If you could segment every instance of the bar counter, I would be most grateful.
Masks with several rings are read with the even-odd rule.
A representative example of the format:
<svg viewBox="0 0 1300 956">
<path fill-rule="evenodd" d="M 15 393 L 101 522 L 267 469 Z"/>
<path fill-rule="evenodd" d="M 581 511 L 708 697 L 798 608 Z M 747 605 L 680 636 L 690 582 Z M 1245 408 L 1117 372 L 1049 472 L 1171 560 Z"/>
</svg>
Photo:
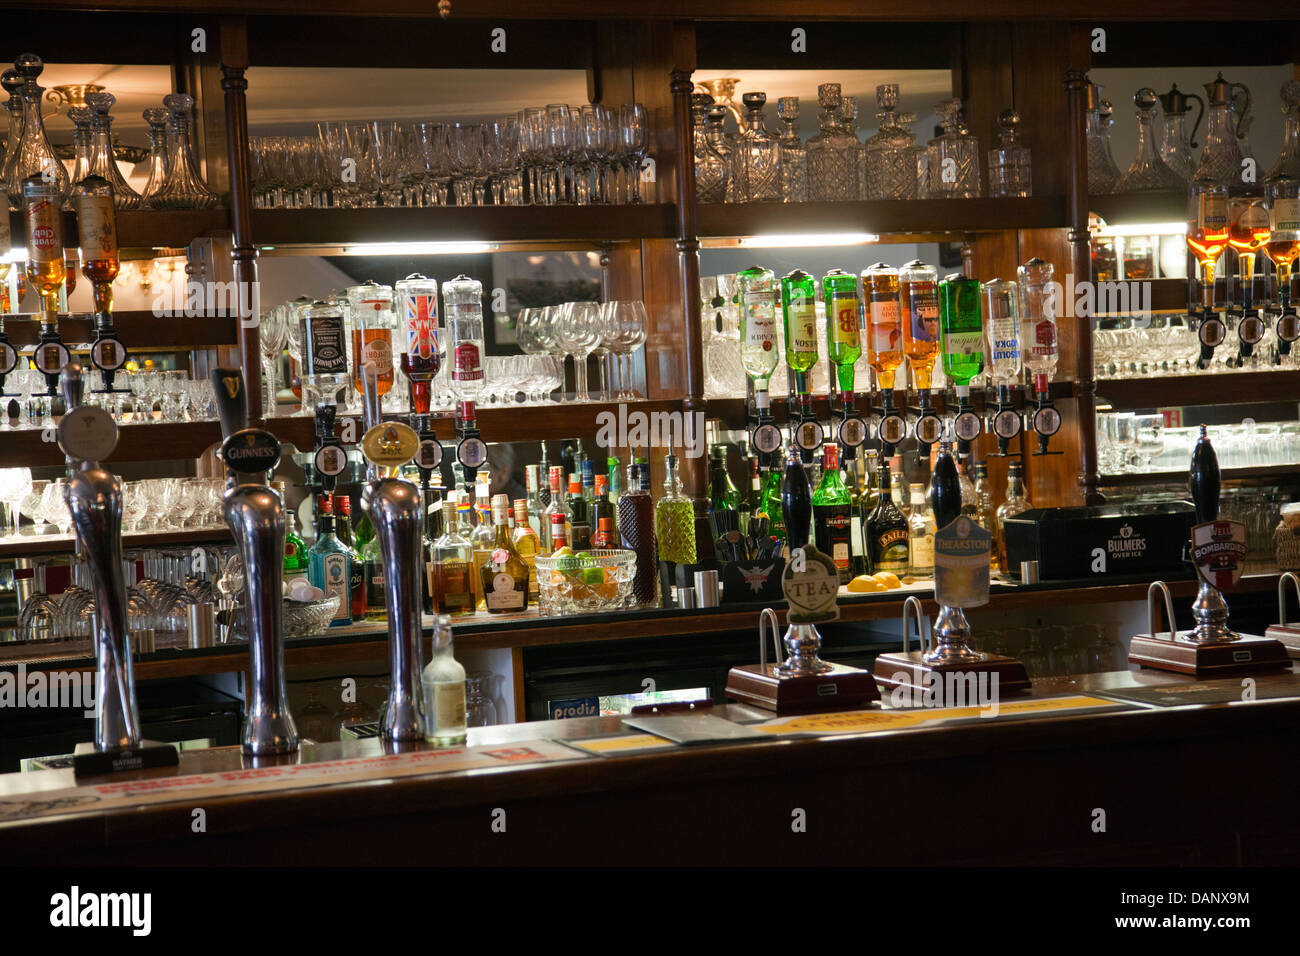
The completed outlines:
<svg viewBox="0 0 1300 956">
<path fill-rule="evenodd" d="M 934 711 L 877 707 L 840 718 L 781 718 L 813 729 L 812 736 L 774 735 L 751 743 L 679 745 L 639 736 L 619 716 L 524 723 L 471 730 L 467 748 L 438 750 L 421 744 L 394 754 L 374 739 L 303 747 L 298 755 L 254 764 L 235 748 L 182 752 L 176 771 L 127 774 L 76 783 L 70 769 L 0 776 L 0 840 L 6 864 L 485 864 L 961 864 L 965 863 L 1254 864 L 1300 862 L 1300 676 L 1293 668 L 1270 676 L 1201 681 L 1147 671 L 1126 671 L 1038 681 L 1031 696 L 1001 700 L 1001 716 L 918 725 Z M 704 711 L 744 724 L 775 720 L 771 714 L 735 705 Z M 856 723 L 864 713 L 875 726 L 867 733 Z M 600 755 L 570 747 L 581 740 Z"/>
</svg>

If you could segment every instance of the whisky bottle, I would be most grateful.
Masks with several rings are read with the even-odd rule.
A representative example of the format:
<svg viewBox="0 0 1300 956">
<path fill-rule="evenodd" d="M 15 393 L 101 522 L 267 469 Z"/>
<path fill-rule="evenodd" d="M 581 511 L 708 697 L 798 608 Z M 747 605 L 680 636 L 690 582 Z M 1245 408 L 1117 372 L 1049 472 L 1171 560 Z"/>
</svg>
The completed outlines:
<svg viewBox="0 0 1300 956">
<path fill-rule="evenodd" d="M 809 273 L 796 269 L 783 277 L 781 281 L 781 301 L 784 335 L 786 363 L 803 384 L 802 392 L 807 390 L 807 377 L 818 361 L 818 340 L 816 331 L 815 280 Z"/>
<path fill-rule="evenodd" d="M 22 186 L 28 256 L 26 268 L 28 282 L 41 299 L 43 314 L 42 325 L 53 330 L 57 325 L 59 293 L 66 280 L 59 187 L 56 182 L 46 182 L 39 174 L 25 179 Z"/>
<path fill-rule="evenodd" d="M 907 520 L 892 499 L 890 467 L 888 462 L 882 462 L 879 471 L 880 498 L 867 524 L 867 539 L 872 572 L 888 571 L 900 576 L 907 573 L 909 565 L 909 529 Z"/>
<path fill-rule="evenodd" d="M 1007 497 L 1003 504 L 998 507 L 996 514 L 996 529 L 994 533 L 994 550 L 998 557 L 999 565 L 1005 573 L 1009 568 L 1006 547 L 1004 521 L 1031 509 L 1033 506 L 1025 496 L 1022 477 L 1022 465 L 1018 462 L 1012 462 L 1009 467 L 1007 490 Z"/>
<path fill-rule="evenodd" d="M 542 547 L 530 519 L 527 500 L 518 499 L 514 502 L 515 524 L 512 539 L 515 549 L 529 567 L 529 600 L 534 603 L 538 600 L 538 582 L 535 567 L 535 560 Z"/>
<path fill-rule="evenodd" d="M 859 332 L 859 315 L 858 278 L 839 269 L 833 269 L 822 278 L 822 288 L 826 314 L 828 356 L 836 371 L 838 385 L 841 393 L 851 393 L 854 389 L 854 366 L 861 354 L 861 342 Z"/>
<path fill-rule="evenodd" d="M 924 491 L 912 491 L 911 513 L 908 519 L 909 527 L 909 572 L 913 578 L 927 578 L 934 575 L 934 548 L 935 520 Z"/>
<path fill-rule="evenodd" d="M 1197 179 L 1189 187 L 1189 210 L 1186 242 L 1200 266 L 1202 297 L 1202 304 L 1206 312 L 1212 312 L 1214 307 L 1215 263 L 1228 245 L 1228 189 L 1226 185 L 1209 179 Z"/>
<path fill-rule="evenodd" d="M 112 312 L 113 302 L 112 284 L 120 269 L 120 253 L 117 239 L 113 187 L 105 178 L 91 175 L 81 180 L 74 188 L 74 201 L 77 217 L 79 241 L 82 253 L 82 272 L 92 284 L 94 309 L 98 316 L 106 316 Z"/>
<path fill-rule="evenodd" d="M 516 550 L 511 540 L 507 520 L 508 497 L 504 494 L 498 494 L 492 500 L 492 520 L 495 531 L 494 546 L 487 559 L 477 570 L 481 578 L 485 606 L 489 613 L 518 612 L 526 609 L 530 575 L 528 566 Z"/>
<path fill-rule="evenodd" d="M 852 579 L 852 501 L 840 475 L 837 443 L 828 443 L 823 446 L 823 469 L 820 481 L 812 496 L 815 542 L 817 549 L 831 558 L 836 568 L 840 584 L 846 584 Z"/>
<path fill-rule="evenodd" d="M 444 534 L 435 541 L 433 550 L 434 568 L 434 601 L 437 613 L 449 615 L 472 615 L 476 608 L 476 596 L 472 581 L 472 545 L 460 532 L 460 527 L 457 517 L 457 504 L 445 500 L 443 507 Z"/>
<path fill-rule="evenodd" d="M 911 372 L 913 385 L 916 389 L 927 390 L 931 388 L 933 369 L 939 350 L 939 313 L 937 291 L 937 269 L 919 260 L 913 260 L 902 266 L 899 273 L 904 349 Z"/>
</svg>

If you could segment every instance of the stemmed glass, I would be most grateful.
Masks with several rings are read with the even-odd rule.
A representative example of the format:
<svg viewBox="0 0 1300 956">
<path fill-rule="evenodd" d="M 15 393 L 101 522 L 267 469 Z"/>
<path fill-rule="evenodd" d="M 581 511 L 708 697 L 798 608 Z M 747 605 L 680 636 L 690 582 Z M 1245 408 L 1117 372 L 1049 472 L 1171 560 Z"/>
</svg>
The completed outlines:
<svg viewBox="0 0 1300 956">
<path fill-rule="evenodd" d="M 648 149 L 648 117 L 644 106 L 635 103 L 620 105 L 619 118 L 619 140 L 622 154 L 627 165 L 629 184 L 626 201 L 632 203 L 642 203 L 640 188 L 640 168 Z"/>
<path fill-rule="evenodd" d="M 526 173 L 529 201 L 534 205 L 545 204 L 547 200 L 542 184 L 542 169 L 546 153 L 546 110 L 542 108 L 527 108 L 520 115 L 520 150 L 519 157 L 522 170 Z"/>
<path fill-rule="evenodd" d="M 1136 416 L 1135 421 L 1135 444 L 1136 450 L 1142 459 L 1145 470 L 1151 471 L 1153 459 L 1163 453 L 1165 446 L 1163 436 L 1165 421 L 1162 414 Z"/>
<path fill-rule="evenodd" d="M 274 417 L 276 411 L 279 358 L 286 344 L 289 324 L 286 306 L 277 306 L 262 313 L 259 331 L 259 345 L 263 360 L 263 382 L 266 396 L 265 417 Z"/>
<path fill-rule="evenodd" d="M 1113 421 L 1113 437 L 1116 450 L 1118 471 L 1124 473 L 1132 471 L 1132 462 L 1135 452 L 1136 440 L 1136 430 L 1135 415 L 1129 411 L 1114 414 Z"/>
<path fill-rule="evenodd" d="M 449 152 L 452 170 L 455 175 L 454 186 L 456 206 L 469 205 L 478 202 L 476 179 L 481 173 L 483 162 L 483 144 L 482 129 L 479 125 L 455 123 L 449 127 Z"/>
<path fill-rule="evenodd" d="M 633 400 L 636 396 L 631 386 L 631 354 L 644 343 L 648 333 L 648 320 L 644 304 L 641 300 L 616 300 L 602 304 L 602 324 L 604 340 L 614 355 L 618 364 L 619 389 L 613 400 L 622 401 Z"/>
<path fill-rule="evenodd" d="M 545 109 L 546 119 L 546 157 L 548 166 L 547 183 L 551 204 L 568 202 L 565 183 L 567 168 L 573 157 L 574 141 L 574 131 L 569 107 L 565 104 L 548 104 Z"/>
<path fill-rule="evenodd" d="M 13 468 L 0 468 L 0 500 L 4 501 L 9 519 L 11 537 L 18 537 L 20 518 L 18 506 L 32 491 L 32 479 L 30 469 L 25 467 L 15 467 Z"/>
<path fill-rule="evenodd" d="M 568 354 L 573 356 L 576 382 L 575 389 L 575 401 L 586 402 L 593 401 L 588 390 L 586 360 L 593 350 L 598 347 L 602 337 L 599 309 L 599 304 L 593 301 L 565 303 L 553 328 L 557 344 Z"/>
</svg>

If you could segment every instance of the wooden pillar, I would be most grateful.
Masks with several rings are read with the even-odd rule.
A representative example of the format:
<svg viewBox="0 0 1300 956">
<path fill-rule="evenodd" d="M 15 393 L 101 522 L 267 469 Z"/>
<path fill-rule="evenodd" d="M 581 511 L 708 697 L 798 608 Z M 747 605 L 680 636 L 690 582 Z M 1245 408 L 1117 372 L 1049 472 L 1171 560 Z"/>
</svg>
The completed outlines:
<svg viewBox="0 0 1300 956">
<path fill-rule="evenodd" d="M 230 210 L 233 238 L 232 256 L 234 277 L 239 294 L 239 347 L 242 369 L 249 398 L 250 417 L 254 422 L 262 420 L 262 380 L 258 328 L 260 317 L 257 271 L 257 251 L 251 235 L 251 194 L 246 92 L 248 59 L 247 22 L 246 18 L 223 18 L 220 26 L 221 86 L 225 98 L 227 148 L 230 178 Z"/>
<path fill-rule="evenodd" d="M 1089 213 L 1087 171 L 1086 118 L 1087 73 L 1090 67 L 1089 31 L 1085 25 L 1071 25 L 1068 33 L 1065 83 L 1068 108 L 1066 134 L 1068 141 L 1067 209 L 1069 221 L 1070 272 L 1074 275 L 1076 283 L 1091 280 L 1090 238 L 1088 228 Z M 1080 467 L 1079 481 L 1086 505 L 1100 504 L 1097 452 L 1092 330 L 1089 316 L 1073 316 L 1073 302 L 1062 302 L 1062 313 L 1073 317 L 1076 337 L 1075 366 L 1078 447 Z M 1066 286 L 1065 277 L 1058 275 L 1057 280 Z"/>
</svg>

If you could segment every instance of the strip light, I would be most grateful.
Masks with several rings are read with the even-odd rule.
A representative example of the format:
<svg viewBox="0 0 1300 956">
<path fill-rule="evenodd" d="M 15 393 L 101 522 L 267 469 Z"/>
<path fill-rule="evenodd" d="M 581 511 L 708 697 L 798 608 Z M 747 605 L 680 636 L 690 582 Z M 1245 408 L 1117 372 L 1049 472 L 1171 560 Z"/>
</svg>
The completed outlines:
<svg viewBox="0 0 1300 956">
<path fill-rule="evenodd" d="M 496 251 L 499 247 L 498 243 L 484 242 L 461 242 L 457 241 L 437 242 L 427 242 L 414 241 L 410 242 L 375 243 L 361 243 L 344 246 L 344 254 L 362 256 L 407 255 L 446 255 L 483 253 Z"/>
<path fill-rule="evenodd" d="M 862 233 L 827 233 L 823 234 L 773 234 L 739 238 L 739 246 L 743 248 L 788 248 L 861 245 L 878 242 L 880 238 L 878 234 Z"/>
<path fill-rule="evenodd" d="M 1187 224 L 1185 221 L 1177 222 L 1149 223 L 1114 225 L 1107 225 L 1097 230 L 1095 234 L 1100 237 L 1142 236 L 1161 235 L 1186 235 Z"/>
</svg>

